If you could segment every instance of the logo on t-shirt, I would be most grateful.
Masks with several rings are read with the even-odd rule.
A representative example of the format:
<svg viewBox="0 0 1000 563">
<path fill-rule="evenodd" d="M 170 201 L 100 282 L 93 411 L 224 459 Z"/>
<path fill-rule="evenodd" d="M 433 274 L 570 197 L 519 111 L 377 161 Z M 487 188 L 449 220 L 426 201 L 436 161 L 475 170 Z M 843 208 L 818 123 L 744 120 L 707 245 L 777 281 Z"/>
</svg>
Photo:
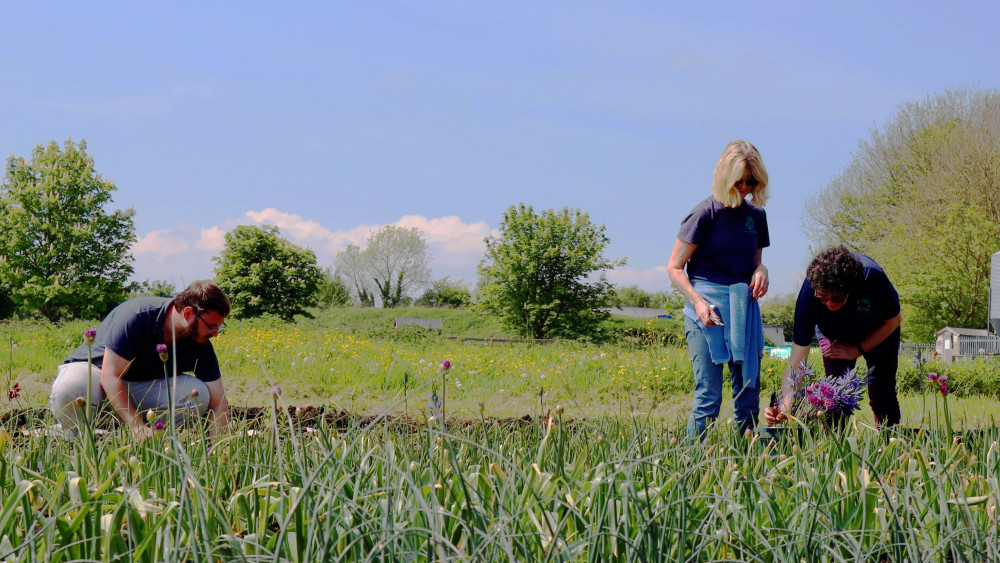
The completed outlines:
<svg viewBox="0 0 1000 563">
<path fill-rule="evenodd" d="M 857 300 L 856 310 L 860 317 L 866 315 L 871 312 L 871 303 L 868 298 L 861 298 Z"/>
<path fill-rule="evenodd" d="M 756 229 L 755 224 L 753 217 L 748 216 L 746 219 L 744 232 L 753 233 L 757 233 Z"/>
</svg>

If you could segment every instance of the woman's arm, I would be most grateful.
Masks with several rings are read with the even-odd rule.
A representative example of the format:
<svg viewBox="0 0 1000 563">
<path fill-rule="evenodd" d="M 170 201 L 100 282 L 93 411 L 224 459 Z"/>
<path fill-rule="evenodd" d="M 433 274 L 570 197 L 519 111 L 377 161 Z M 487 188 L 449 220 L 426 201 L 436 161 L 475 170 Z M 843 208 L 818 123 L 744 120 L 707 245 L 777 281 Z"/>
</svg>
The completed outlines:
<svg viewBox="0 0 1000 563">
<path fill-rule="evenodd" d="M 901 325 L 901 313 L 893 317 L 884 321 L 878 328 L 868 335 L 863 338 L 857 345 L 840 341 L 833 342 L 825 356 L 832 359 L 845 359 L 847 360 L 856 359 L 862 356 L 862 349 L 866 353 L 880 344 L 894 332 Z"/>
<path fill-rule="evenodd" d="M 768 289 L 769 284 L 768 269 L 762 263 L 762 248 L 758 248 L 755 258 L 756 268 L 752 275 L 750 286 L 754 298 L 758 299 L 764 296 Z"/>
<path fill-rule="evenodd" d="M 782 377 L 779 404 L 775 407 L 768 407 L 764 409 L 765 421 L 768 426 L 772 426 L 784 421 L 791 412 L 794 397 L 798 390 L 797 385 L 802 383 L 793 376 L 795 369 L 807 359 L 811 346 L 802 346 L 793 343 L 790 356 Z"/>
<path fill-rule="evenodd" d="M 702 296 L 695 290 L 684 269 L 698 245 L 676 239 L 668 264 L 668 275 L 673 286 L 694 306 L 699 321 L 708 326 L 714 325 L 710 319 L 710 310 L 709 306 Z"/>
</svg>

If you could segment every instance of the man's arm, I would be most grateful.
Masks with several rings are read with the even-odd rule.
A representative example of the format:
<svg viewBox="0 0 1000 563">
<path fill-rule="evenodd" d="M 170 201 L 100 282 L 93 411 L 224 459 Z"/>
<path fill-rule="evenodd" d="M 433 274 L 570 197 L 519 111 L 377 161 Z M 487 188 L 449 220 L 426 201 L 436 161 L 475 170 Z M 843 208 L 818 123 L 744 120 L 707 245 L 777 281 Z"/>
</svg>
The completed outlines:
<svg viewBox="0 0 1000 563">
<path fill-rule="evenodd" d="M 209 392 L 210 397 L 208 406 L 209 410 L 209 426 L 208 433 L 210 437 L 215 437 L 221 432 L 227 429 L 229 422 L 229 408 L 221 378 L 211 382 L 206 382 Z"/>
<path fill-rule="evenodd" d="M 106 347 L 101 370 L 101 384 L 109 402 L 124 424 L 129 427 L 140 437 L 148 437 L 152 435 L 152 430 L 148 427 L 137 413 L 129 398 L 127 389 L 121 379 L 132 363 Z"/>
</svg>

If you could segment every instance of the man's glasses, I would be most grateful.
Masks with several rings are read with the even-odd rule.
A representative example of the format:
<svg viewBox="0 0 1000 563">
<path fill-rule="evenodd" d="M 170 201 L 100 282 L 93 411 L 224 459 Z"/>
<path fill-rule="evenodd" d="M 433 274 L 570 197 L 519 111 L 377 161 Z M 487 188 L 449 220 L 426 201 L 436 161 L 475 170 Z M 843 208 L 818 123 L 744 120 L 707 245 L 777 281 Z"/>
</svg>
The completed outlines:
<svg viewBox="0 0 1000 563">
<path fill-rule="evenodd" d="M 752 188 L 756 188 L 759 184 L 758 179 L 752 178 L 741 179 L 734 183 L 734 187 L 738 187 L 742 185 Z"/>
<path fill-rule="evenodd" d="M 814 290 L 814 294 L 815 298 L 822 302 L 827 303 L 838 304 L 842 304 L 846 302 L 848 298 L 848 294 L 831 294 Z"/>
<path fill-rule="evenodd" d="M 211 334 L 213 332 L 217 334 L 223 331 L 226 325 L 225 321 L 217 326 L 211 325 L 201 317 L 201 312 L 196 312 L 196 318 L 206 325 L 206 327 Z"/>
</svg>

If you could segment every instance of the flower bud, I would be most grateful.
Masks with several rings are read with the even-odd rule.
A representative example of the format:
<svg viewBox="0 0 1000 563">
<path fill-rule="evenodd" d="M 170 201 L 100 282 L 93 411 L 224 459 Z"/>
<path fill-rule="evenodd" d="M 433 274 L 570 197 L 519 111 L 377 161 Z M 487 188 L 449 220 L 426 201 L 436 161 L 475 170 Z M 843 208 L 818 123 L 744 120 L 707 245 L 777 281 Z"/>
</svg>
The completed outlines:
<svg viewBox="0 0 1000 563">
<path fill-rule="evenodd" d="M 561 404 L 557 404 L 555 410 L 556 414 L 561 416 L 564 412 L 564 408 Z"/>
<path fill-rule="evenodd" d="M 484 402 L 481 400 L 479 400 L 477 404 L 478 406 L 479 412 L 481 413 L 484 411 L 485 407 Z"/>
<path fill-rule="evenodd" d="M 84 342 L 89 346 L 93 345 L 95 341 L 97 329 L 93 327 L 89 327 L 84 333 Z"/>
<path fill-rule="evenodd" d="M 165 343 L 161 343 L 156 345 L 156 350 L 158 354 L 161 361 L 165 362 L 168 360 L 167 347 Z"/>
<path fill-rule="evenodd" d="M 942 384 L 939 389 L 943 397 L 947 397 L 949 393 L 949 386 Z"/>
<path fill-rule="evenodd" d="M 154 430 L 158 431 L 163 430 L 164 426 L 165 426 L 163 422 L 161 421 L 157 421 L 153 426 Z"/>
<path fill-rule="evenodd" d="M 154 410 L 151 408 L 146 411 L 146 418 L 147 422 L 154 422 L 156 418 L 156 414 Z"/>
<path fill-rule="evenodd" d="M 937 379 L 938 383 L 943 384 L 947 383 L 949 379 L 947 375 L 946 375 L 941 374 Z"/>
<path fill-rule="evenodd" d="M 197 398 L 199 395 L 199 391 L 196 389 L 192 389 L 190 393 L 190 396 L 194 398 Z"/>
<path fill-rule="evenodd" d="M 274 384 L 270 389 L 270 391 L 272 398 L 276 400 L 281 394 L 282 393 L 282 389 L 280 385 Z"/>
<path fill-rule="evenodd" d="M 935 372 L 931 372 L 927 374 L 928 378 L 933 381 L 937 381 L 938 379 L 938 374 Z"/>
</svg>

